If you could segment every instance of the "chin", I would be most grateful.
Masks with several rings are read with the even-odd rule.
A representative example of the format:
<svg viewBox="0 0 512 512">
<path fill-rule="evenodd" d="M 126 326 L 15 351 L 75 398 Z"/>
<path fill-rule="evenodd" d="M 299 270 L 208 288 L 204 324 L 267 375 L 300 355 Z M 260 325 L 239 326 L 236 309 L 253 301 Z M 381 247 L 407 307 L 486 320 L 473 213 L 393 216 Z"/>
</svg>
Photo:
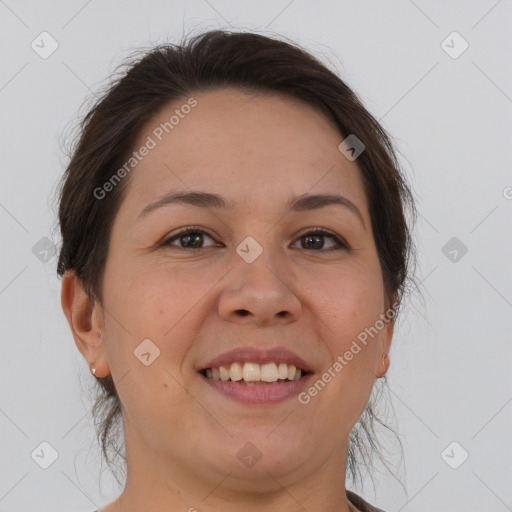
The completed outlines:
<svg viewBox="0 0 512 512">
<path fill-rule="evenodd" d="M 250 488 L 254 487 L 254 491 L 269 487 L 267 491 L 272 490 L 276 484 L 275 477 L 279 482 L 283 478 L 295 474 L 301 474 L 307 472 L 306 463 L 312 458 L 303 448 L 308 445 L 304 443 L 284 444 L 281 435 L 270 441 L 273 434 L 268 435 L 272 429 L 265 428 L 265 434 L 251 436 L 246 434 L 240 439 L 231 439 L 229 448 L 217 453 L 212 454 L 210 459 L 215 470 L 223 474 L 231 473 L 230 477 L 240 482 L 248 480 L 247 484 Z"/>
</svg>

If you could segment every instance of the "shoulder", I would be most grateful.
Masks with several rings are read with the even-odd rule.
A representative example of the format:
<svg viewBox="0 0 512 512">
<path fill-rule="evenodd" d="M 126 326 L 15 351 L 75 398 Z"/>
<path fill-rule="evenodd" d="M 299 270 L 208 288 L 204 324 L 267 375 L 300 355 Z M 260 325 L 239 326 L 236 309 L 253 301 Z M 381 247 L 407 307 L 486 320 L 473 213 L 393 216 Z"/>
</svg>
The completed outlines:
<svg viewBox="0 0 512 512">
<path fill-rule="evenodd" d="M 347 497 L 351 503 L 355 506 L 362 512 L 384 512 L 382 509 L 374 507 L 352 491 L 347 490 L 346 493 Z"/>
</svg>

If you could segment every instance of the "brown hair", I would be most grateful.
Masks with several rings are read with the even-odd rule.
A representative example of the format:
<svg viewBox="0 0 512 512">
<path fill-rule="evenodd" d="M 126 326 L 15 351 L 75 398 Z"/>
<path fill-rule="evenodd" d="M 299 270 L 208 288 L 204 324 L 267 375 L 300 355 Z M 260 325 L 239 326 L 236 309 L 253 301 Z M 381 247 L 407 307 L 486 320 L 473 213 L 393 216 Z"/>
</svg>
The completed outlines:
<svg viewBox="0 0 512 512">
<path fill-rule="evenodd" d="M 278 93 L 301 100 L 314 107 L 334 122 L 343 138 L 353 134 L 364 143 L 365 149 L 357 159 L 368 201 L 372 229 L 381 266 L 385 292 L 389 308 L 393 304 L 397 314 L 409 278 L 414 249 L 405 214 L 407 205 L 414 220 L 416 215 L 413 198 L 401 171 L 390 138 L 349 87 L 322 63 L 294 43 L 252 33 L 212 30 L 196 36 L 178 45 L 164 44 L 131 56 L 118 70 L 118 76 L 112 80 L 79 125 L 79 134 L 70 155 L 70 161 L 60 184 L 58 213 L 62 240 L 57 269 L 59 277 L 71 269 L 76 273 L 91 301 L 102 303 L 102 282 L 112 225 L 123 198 L 129 178 L 125 178 L 99 201 L 92 192 L 107 182 L 129 157 L 142 126 L 167 103 L 201 91 L 222 88 L 236 88 L 257 92 Z M 97 433 L 105 459 L 110 466 L 108 447 L 120 454 L 114 427 L 122 417 L 120 401 L 111 375 L 96 379 L 101 388 L 93 408 L 93 416 L 102 420 L 97 423 Z M 389 428 L 377 418 L 371 398 L 350 438 L 347 468 L 354 483 L 359 475 L 358 453 L 366 467 L 369 463 L 374 448 L 380 456 L 374 431 L 375 421 Z M 370 441 L 369 451 L 364 446 L 365 438 Z"/>
</svg>

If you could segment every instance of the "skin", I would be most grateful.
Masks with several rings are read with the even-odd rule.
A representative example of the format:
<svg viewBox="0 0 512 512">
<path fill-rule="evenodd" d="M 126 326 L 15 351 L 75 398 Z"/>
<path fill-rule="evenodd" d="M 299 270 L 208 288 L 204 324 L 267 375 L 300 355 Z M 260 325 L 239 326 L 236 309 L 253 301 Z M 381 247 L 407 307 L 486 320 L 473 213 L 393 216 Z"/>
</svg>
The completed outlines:
<svg viewBox="0 0 512 512">
<path fill-rule="evenodd" d="M 240 511 L 356 511 L 346 498 L 344 486 L 349 434 L 367 404 L 375 379 L 386 374 L 393 329 L 391 321 L 305 406 L 294 397 L 276 404 L 254 406 L 237 402 L 215 392 L 196 374 L 200 364 L 236 346 L 285 346 L 310 363 L 319 378 L 365 329 L 373 325 L 386 308 L 382 275 L 371 227 L 367 201 L 357 163 L 347 160 L 337 148 L 343 138 L 323 114 L 295 99 L 269 94 L 249 94 L 231 88 L 194 94 L 199 104 L 138 165 L 130 176 L 128 189 L 114 222 L 103 283 L 104 303 L 91 304 L 71 270 L 62 281 L 62 305 L 77 345 L 87 362 L 94 361 L 97 377 L 112 375 L 122 402 L 128 465 L 127 483 L 121 496 L 101 510 L 108 512 Z M 233 209 L 226 211 L 179 204 L 159 208 L 139 220 L 141 210 L 170 191 L 196 189 L 217 193 L 235 202 Z M 336 205 L 306 212 L 291 212 L 285 208 L 290 195 L 336 193 L 350 199 L 360 211 L 366 226 L 349 209 Z M 301 237 L 320 226 L 344 238 L 350 248 L 327 252 L 337 244 L 327 235 L 322 249 Z M 195 251 L 183 248 L 188 240 L 176 236 L 169 247 L 157 245 L 190 224 L 206 230 Z M 185 100 L 168 105 L 144 126 L 134 147 L 139 148 L 160 122 L 164 122 Z M 161 354 L 147 367 L 133 353 L 142 340 L 150 338 Z M 248 236 L 252 236 L 264 251 L 249 265 L 235 249 Z M 248 440 L 263 454 L 257 463 L 249 469 L 236 456 Z"/>
</svg>

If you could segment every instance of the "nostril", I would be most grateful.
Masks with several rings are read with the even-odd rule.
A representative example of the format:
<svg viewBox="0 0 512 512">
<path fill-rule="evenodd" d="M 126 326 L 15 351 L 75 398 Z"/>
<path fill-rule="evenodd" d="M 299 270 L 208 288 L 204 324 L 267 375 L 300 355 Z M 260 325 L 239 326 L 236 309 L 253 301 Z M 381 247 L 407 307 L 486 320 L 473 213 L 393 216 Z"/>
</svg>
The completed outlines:
<svg viewBox="0 0 512 512">
<path fill-rule="evenodd" d="M 244 309 L 239 310 L 237 311 L 239 312 L 241 316 L 247 316 L 249 313 L 250 312 Z"/>
</svg>

